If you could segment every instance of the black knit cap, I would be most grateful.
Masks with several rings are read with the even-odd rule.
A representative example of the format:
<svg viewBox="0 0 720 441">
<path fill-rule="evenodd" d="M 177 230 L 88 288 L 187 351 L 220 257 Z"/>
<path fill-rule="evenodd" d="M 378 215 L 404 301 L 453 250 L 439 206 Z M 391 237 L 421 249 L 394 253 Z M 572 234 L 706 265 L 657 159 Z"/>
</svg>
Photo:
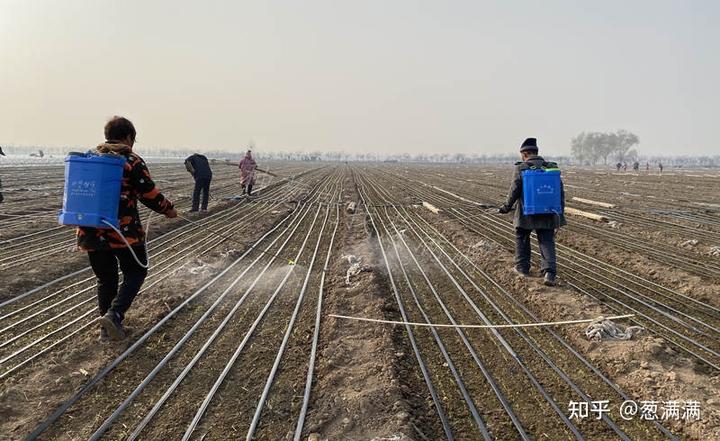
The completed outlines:
<svg viewBox="0 0 720 441">
<path fill-rule="evenodd" d="M 537 139 L 535 138 L 527 138 L 523 143 L 520 148 L 520 152 L 529 151 L 538 151 L 539 149 L 537 145 Z"/>
</svg>

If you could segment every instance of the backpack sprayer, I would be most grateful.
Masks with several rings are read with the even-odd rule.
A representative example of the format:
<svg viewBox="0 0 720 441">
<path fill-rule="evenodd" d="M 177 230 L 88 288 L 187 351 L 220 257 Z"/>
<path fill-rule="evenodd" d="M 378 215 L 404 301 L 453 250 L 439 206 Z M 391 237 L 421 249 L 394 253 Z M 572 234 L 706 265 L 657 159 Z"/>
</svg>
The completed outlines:
<svg viewBox="0 0 720 441">
<path fill-rule="evenodd" d="M 523 190 L 523 215 L 550 214 L 562 214 L 563 210 L 561 196 L 561 185 L 560 170 L 557 168 L 535 168 L 521 171 Z"/>
<path fill-rule="evenodd" d="M 146 270 L 149 266 L 149 255 L 146 263 L 141 262 L 119 228 L 118 212 L 123 172 L 126 161 L 125 157 L 112 154 L 70 152 L 65 159 L 65 184 L 63 198 L 63 207 L 59 214 L 58 221 L 62 225 L 108 229 L 113 229 L 124 241 L 136 262 Z"/>
</svg>

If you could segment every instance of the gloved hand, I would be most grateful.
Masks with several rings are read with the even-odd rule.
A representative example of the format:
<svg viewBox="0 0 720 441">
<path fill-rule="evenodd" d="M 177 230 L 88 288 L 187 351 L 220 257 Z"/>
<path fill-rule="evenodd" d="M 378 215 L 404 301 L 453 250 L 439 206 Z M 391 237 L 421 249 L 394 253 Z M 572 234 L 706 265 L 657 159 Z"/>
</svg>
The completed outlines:
<svg viewBox="0 0 720 441">
<path fill-rule="evenodd" d="M 508 205 L 503 205 L 498 209 L 498 213 L 502 214 L 506 214 L 510 212 L 510 207 L 506 206 Z"/>
</svg>

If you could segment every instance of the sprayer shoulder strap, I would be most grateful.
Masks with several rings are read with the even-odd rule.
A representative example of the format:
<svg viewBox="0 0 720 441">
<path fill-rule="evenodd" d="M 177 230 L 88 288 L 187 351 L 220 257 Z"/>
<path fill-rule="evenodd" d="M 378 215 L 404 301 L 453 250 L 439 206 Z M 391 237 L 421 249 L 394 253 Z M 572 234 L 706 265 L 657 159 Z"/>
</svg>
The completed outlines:
<svg viewBox="0 0 720 441">
<path fill-rule="evenodd" d="M 540 166 L 532 165 L 528 164 L 528 168 L 531 169 L 536 170 L 540 169 L 544 170 L 549 169 L 558 169 L 558 167 L 557 163 L 544 161 Z"/>
</svg>

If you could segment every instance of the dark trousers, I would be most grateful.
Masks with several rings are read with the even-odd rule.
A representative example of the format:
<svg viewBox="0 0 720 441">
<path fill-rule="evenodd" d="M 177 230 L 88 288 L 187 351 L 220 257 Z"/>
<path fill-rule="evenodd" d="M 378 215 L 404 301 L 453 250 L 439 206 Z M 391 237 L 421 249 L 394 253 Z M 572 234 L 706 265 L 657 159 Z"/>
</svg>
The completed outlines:
<svg viewBox="0 0 720 441">
<path fill-rule="evenodd" d="M 243 187 L 243 194 L 247 193 L 248 196 L 251 196 L 253 184 L 251 183 L 244 186 Z"/>
<path fill-rule="evenodd" d="M 556 275 L 557 269 L 555 243 L 555 229 L 535 229 L 537 237 L 541 256 L 541 265 L 540 269 L 542 274 L 549 273 Z M 515 258 L 516 268 L 524 272 L 528 272 L 530 268 L 531 258 L 531 244 L 530 239 L 532 230 L 520 228 L 516 228 L 516 256 Z"/>
<path fill-rule="evenodd" d="M 207 210 L 209 196 L 209 192 L 211 180 L 210 178 L 196 178 L 195 183 L 192 201 L 192 210 L 196 212 L 200 206 L 203 210 Z M 202 192 L 202 204 L 200 204 L 200 198 Z"/>
<path fill-rule="evenodd" d="M 100 316 L 110 311 L 116 312 L 122 321 L 126 313 L 140 289 L 147 274 L 147 270 L 136 263 L 128 248 L 92 251 L 88 253 L 91 266 L 97 278 L 97 290 Z M 135 245 L 133 248 L 138 258 L 147 265 L 147 258 L 145 245 Z M 118 272 L 118 262 L 123 275 L 123 281 L 118 292 L 119 277 Z"/>
</svg>

